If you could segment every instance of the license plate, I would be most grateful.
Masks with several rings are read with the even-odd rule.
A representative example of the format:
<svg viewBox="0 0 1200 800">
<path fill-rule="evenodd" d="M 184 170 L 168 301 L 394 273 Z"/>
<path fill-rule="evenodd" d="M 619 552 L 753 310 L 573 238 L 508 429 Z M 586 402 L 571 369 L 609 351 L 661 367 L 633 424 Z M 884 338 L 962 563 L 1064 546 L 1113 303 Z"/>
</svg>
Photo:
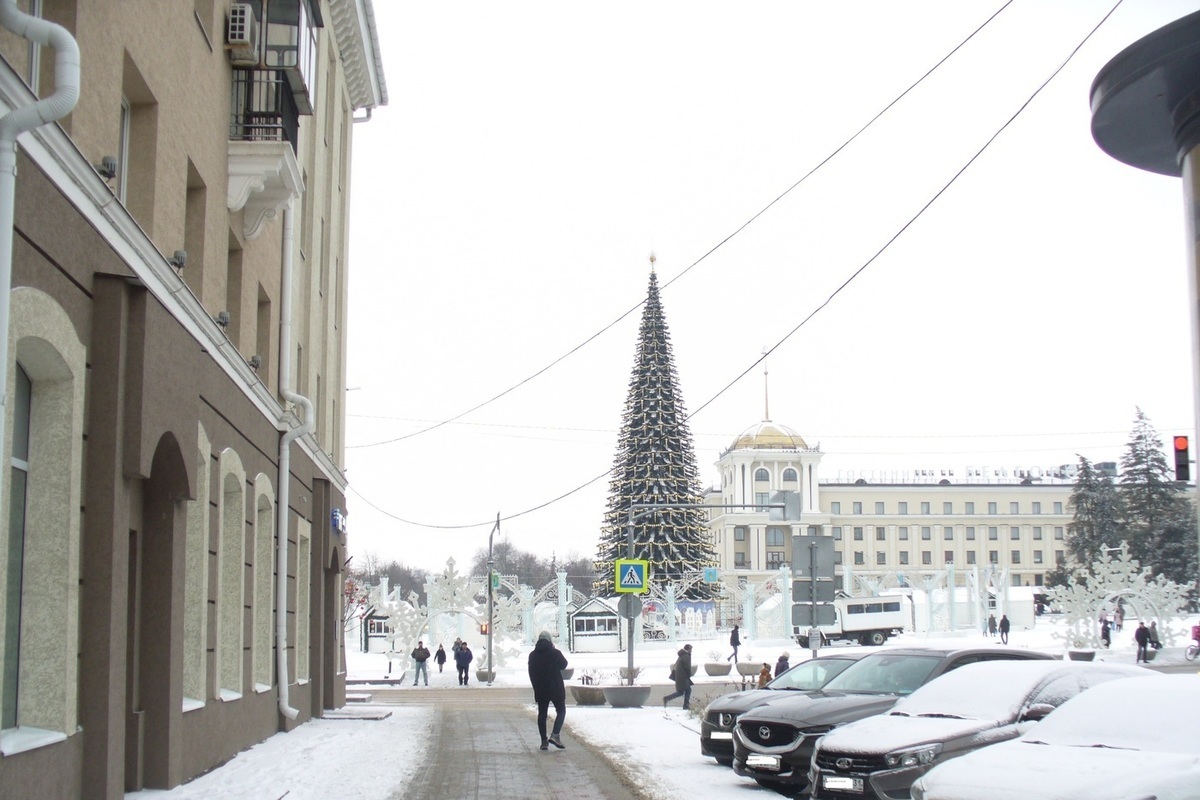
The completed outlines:
<svg viewBox="0 0 1200 800">
<path fill-rule="evenodd" d="M 863 792 L 863 779 L 839 776 L 822 775 L 822 788 L 829 790 L 835 790 L 860 793 Z"/>
<path fill-rule="evenodd" d="M 746 761 L 746 766 L 749 767 L 778 771 L 780 768 L 780 759 L 778 756 L 755 754 L 748 754 Z"/>
<path fill-rule="evenodd" d="M 732 740 L 732 732 L 726 731 L 713 731 L 710 736 L 711 739 L 716 740 Z"/>
</svg>

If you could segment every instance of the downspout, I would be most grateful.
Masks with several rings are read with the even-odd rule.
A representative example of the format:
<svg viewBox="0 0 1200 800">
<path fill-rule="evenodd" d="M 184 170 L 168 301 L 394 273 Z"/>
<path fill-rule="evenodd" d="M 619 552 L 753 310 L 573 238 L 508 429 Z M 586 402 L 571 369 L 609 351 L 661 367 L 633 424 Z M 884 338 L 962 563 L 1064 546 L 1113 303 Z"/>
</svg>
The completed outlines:
<svg viewBox="0 0 1200 800">
<path fill-rule="evenodd" d="M 297 719 L 298 710 L 290 706 L 287 649 L 287 575 L 290 472 L 290 447 L 294 440 L 312 431 L 314 415 L 311 400 L 293 392 L 291 386 L 291 312 L 294 235 L 292 204 L 290 200 L 283 208 L 283 233 L 281 273 L 279 391 L 281 396 L 298 407 L 300 424 L 283 433 L 280 440 L 278 484 L 277 587 L 276 638 L 279 711 L 289 720 Z"/>
<path fill-rule="evenodd" d="M 8 352 L 12 273 L 13 227 L 15 199 L 17 152 L 17 137 L 22 133 L 66 116 L 74 107 L 79 96 L 80 76 L 80 57 L 77 43 L 63 27 L 27 14 L 17 9 L 15 0 L 0 0 L 0 26 L 31 42 L 52 47 L 55 52 L 55 92 L 48 97 L 12 110 L 0 118 L 0 354 L 6 361 Z M 4 421 L 7 417 L 7 379 L 0 388 L 0 454 L 8 454 Z"/>
</svg>

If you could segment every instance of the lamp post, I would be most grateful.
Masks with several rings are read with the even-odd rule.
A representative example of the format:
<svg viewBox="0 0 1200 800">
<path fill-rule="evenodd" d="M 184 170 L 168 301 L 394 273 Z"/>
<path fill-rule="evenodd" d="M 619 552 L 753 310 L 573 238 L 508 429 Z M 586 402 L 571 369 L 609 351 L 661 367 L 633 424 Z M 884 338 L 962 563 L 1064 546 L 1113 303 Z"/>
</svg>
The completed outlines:
<svg viewBox="0 0 1200 800">
<path fill-rule="evenodd" d="M 487 685 L 492 685 L 493 673 L 493 655 L 492 651 L 493 637 L 493 612 L 494 608 L 493 593 L 493 576 L 494 572 L 493 547 L 493 538 L 500 525 L 500 515 L 498 511 L 495 525 L 489 534 L 488 554 L 487 567 L 488 565 L 487 586 L 488 616 L 487 633 L 487 662 L 488 678 Z"/>
</svg>

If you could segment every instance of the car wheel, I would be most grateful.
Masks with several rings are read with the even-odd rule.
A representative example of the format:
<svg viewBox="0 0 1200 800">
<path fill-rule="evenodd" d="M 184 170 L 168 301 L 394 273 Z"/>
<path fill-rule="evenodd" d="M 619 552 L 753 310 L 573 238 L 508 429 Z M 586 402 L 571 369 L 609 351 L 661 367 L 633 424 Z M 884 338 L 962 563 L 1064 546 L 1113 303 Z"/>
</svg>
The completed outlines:
<svg viewBox="0 0 1200 800">
<path fill-rule="evenodd" d="M 809 637 L 805 636 L 798 636 L 797 639 L 799 646 L 804 649 L 808 649 L 809 645 Z"/>
<path fill-rule="evenodd" d="M 716 759 L 717 763 L 722 766 L 727 767 L 732 767 L 733 762 L 732 759 Z"/>
<path fill-rule="evenodd" d="M 861 639 L 863 645 L 872 646 L 879 646 L 884 644 L 887 639 L 887 635 L 881 631 L 873 631 L 863 635 L 862 640 Z"/>
</svg>

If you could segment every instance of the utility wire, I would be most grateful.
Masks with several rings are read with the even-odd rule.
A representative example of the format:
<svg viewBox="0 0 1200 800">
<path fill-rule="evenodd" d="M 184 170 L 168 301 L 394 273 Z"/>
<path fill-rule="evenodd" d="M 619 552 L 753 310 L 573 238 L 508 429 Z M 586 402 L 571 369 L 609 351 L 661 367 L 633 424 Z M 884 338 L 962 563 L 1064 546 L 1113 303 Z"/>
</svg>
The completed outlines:
<svg viewBox="0 0 1200 800">
<path fill-rule="evenodd" d="M 881 117 L 920 84 L 964 46 L 1011 4 L 1014 0 L 1007 0 L 1003 5 L 920 77 L 873 116 L 863 126 L 779 195 L 683 270 L 662 285 L 663 290 L 684 276 L 750 225 L 820 169 L 852 143 Z M 621 322 L 644 304 L 644 298 L 603 327 L 550 363 L 506 389 L 450 418 L 416 431 L 386 440 L 358 445 L 348 445 L 345 449 L 363 449 L 394 443 L 425 434 L 464 417 L 498 400 L 537 378 L 580 350 Z"/>
<path fill-rule="evenodd" d="M 1063 61 L 940 189 L 871 256 L 819 305 L 785 335 L 745 369 L 688 416 L 689 421 L 736 384 L 826 307 L 852 282 L 856 279 L 873 263 L 933 205 L 993 143 L 1067 65 L 1124 1 L 1118 1 L 1072 50 Z M 500 521 L 512 520 L 540 510 L 580 491 L 610 474 L 611 469 L 554 498 L 538 505 L 500 518 Z M 471 524 L 451 526 L 426 524 L 402 519 L 366 501 L 374 508 L 392 519 L 419 527 L 437 529 L 456 529 L 473 528 L 493 524 L 493 520 Z"/>
</svg>

